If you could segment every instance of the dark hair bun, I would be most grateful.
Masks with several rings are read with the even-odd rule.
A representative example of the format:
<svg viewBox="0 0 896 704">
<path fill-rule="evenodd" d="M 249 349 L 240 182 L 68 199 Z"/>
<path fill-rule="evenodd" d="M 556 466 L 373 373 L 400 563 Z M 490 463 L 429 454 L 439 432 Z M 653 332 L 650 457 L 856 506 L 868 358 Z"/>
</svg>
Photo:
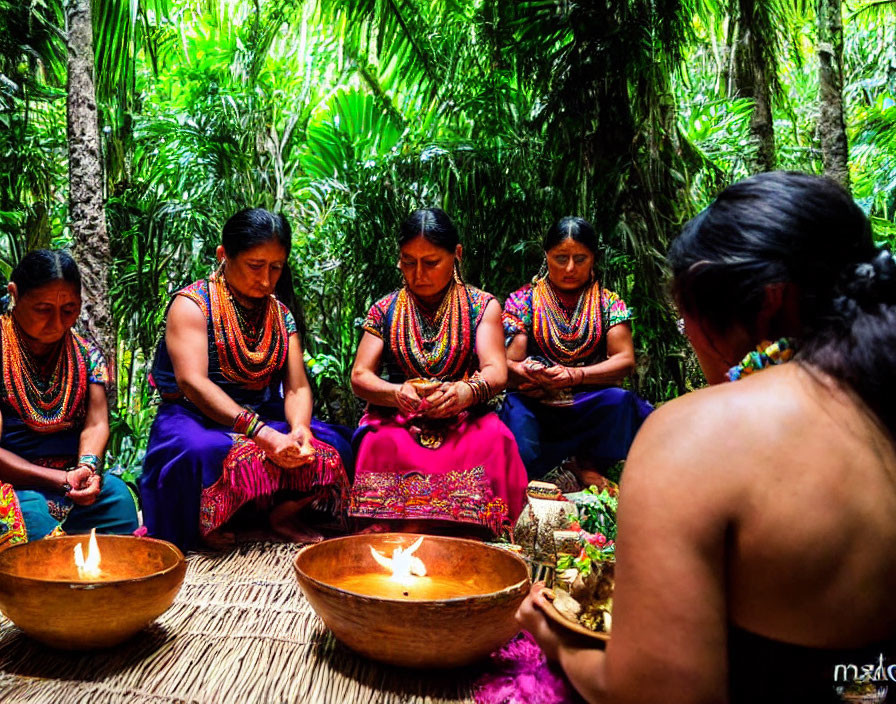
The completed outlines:
<svg viewBox="0 0 896 704">
<path fill-rule="evenodd" d="M 857 307 L 867 310 L 880 304 L 889 304 L 896 303 L 896 261 L 889 249 L 881 248 L 870 262 L 861 262 L 848 268 L 843 277 L 841 288 L 842 294 L 836 301 L 839 312 L 848 313 L 844 308 L 849 308 L 849 313 L 854 313 Z"/>
</svg>

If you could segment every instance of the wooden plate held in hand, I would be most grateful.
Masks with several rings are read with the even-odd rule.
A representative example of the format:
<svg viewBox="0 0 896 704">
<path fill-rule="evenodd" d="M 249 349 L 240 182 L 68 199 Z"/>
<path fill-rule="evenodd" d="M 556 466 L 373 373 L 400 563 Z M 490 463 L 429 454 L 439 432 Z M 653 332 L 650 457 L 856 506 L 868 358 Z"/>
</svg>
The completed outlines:
<svg viewBox="0 0 896 704">
<path fill-rule="evenodd" d="M 564 628 L 579 635 L 598 641 L 603 644 L 610 640 L 610 634 L 605 632 L 600 632 L 592 630 L 575 621 L 569 619 L 563 615 L 552 604 L 553 594 L 548 588 L 543 592 L 547 601 L 543 608 L 548 618 Z"/>
</svg>

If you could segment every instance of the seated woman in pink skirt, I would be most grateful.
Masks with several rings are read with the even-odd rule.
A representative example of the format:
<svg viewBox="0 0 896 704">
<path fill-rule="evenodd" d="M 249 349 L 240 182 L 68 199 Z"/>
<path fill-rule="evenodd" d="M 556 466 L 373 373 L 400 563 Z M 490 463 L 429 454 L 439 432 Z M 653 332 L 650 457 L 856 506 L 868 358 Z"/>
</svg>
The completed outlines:
<svg viewBox="0 0 896 704">
<path fill-rule="evenodd" d="M 354 393 L 370 403 L 353 440 L 357 450 L 355 482 L 351 494 L 349 515 L 372 529 L 380 529 L 497 534 L 522 510 L 527 476 L 513 436 L 485 403 L 504 387 L 507 377 L 500 307 L 494 296 L 463 283 L 458 265 L 462 252 L 457 231 L 447 215 L 439 209 L 416 210 L 402 225 L 399 234 L 400 266 L 405 286 L 373 304 L 367 317 L 352 373 Z"/>
</svg>

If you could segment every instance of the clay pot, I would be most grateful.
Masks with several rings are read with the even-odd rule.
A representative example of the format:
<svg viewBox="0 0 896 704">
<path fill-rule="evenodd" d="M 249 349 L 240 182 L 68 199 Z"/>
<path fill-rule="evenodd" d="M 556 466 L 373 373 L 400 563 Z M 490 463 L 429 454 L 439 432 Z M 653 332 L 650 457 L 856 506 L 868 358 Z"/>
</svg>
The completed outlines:
<svg viewBox="0 0 896 704">
<path fill-rule="evenodd" d="M 371 555 L 370 546 L 389 556 L 396 547 L 408 548 L 420 535 L 385 533 L 337 538 L 303 548 L 295 558 L 294 569 L 301 588 L 309 602 L 337 639 L 364 656 L 394 665 L 422 668 L 448 668 L 469 664 L 486 656 L 519 632 L 514 613 L 529 591 L 530 583 L 525 563 L 512 552 L 471 540 L 426 535 L 415 555 L 425 563 L 427 576 L 461 580 L 472 587 L 475 595 L 440 599 L 404 599 L 367 596 L 333 586 L 343 578 L 359 574 L 384 572 Z"/>
<path fill-rule="evenodd" d="M 14 546 L 0 553 L 0 611 L 32 638 L 56 648 L 74 650 L 108 647 L 120 643 L 135 634 L 169 608 L 180 588 L 186 571 L 184 556 L 178 548 L 166 541 L 129 536 L 96 535 L 101 557 L 99 578 L 88 581 L 79 579 L 73 557 L 75 544 L 81 543 L 86 553 L 87 536 L 68 536 L 49 538 Z"/>
</svg>

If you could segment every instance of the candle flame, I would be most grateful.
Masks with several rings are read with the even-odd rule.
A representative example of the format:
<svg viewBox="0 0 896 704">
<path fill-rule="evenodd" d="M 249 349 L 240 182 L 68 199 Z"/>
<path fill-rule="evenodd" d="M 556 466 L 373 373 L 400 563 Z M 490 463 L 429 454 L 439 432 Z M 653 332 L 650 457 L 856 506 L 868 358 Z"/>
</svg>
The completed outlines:
<svg viewBox="0 0 896 704">
<path fill-rule="evenodd" d="M 421 546 L 423 540 L 422 536 L 405 550 L 400 547 L 394 549 L 391 558 L 387 557 L 370 546 L 371 554 L 378 563 L 385 568 L 392 571 L 391 578 L 404 586 L 410 586 L 413 582 L 413 576 L 422 577 L 426 575 L 426 568 L 423 562 L 412 554 Z"/>
<path fill-rule="evenodd" d="M 85 559 L 81 543 L 76 544 L 74 551 L 74 560 L 78 570 L 78 576 L 82 579 L 96 579 L 100 574 L 100 553 L 95 534 L 95 527 L 91 532 L 88 544 L 87 558 Z"/>
</svg>

